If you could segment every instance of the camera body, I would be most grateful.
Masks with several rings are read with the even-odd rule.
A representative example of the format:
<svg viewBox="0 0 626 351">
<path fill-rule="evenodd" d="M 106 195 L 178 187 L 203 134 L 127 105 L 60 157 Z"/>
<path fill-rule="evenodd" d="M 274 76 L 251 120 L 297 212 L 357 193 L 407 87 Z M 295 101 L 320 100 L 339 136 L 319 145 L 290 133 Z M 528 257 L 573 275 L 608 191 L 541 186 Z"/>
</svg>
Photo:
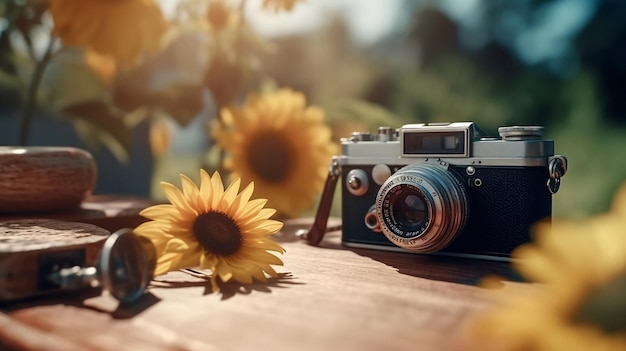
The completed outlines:
<svg viewBox="0 0 626 351">
<path fill-rule="evenodd" d="M 342 216 L 342 241 L 345 246 L 490 258 L 507 258 L 513 249 L 530 240 L 529 229 L 533 223 L 551 218 L 552 196 L 557 190 L 567 165 L 565 157 L 554 154 L 554 141 L 542 139 L 543 128 L 538 126 L 510 127 L 499 127 L 500 138 L 488 137 L 472 122 L 405 125 L 398 129 L 381 126 L 377 135 L 355 132 L 352 137 L 342 139 L 342 155 L 337 158 L 341 170 Z"/>
</svg>

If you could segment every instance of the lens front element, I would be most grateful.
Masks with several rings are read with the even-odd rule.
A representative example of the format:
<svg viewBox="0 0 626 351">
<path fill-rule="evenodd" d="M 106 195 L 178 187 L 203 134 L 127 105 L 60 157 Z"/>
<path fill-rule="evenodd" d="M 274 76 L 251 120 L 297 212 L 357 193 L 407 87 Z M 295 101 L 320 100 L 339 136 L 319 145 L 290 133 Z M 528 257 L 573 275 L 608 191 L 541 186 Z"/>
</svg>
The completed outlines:
<svg viewBox="0 0 626 351">
<path fill-rule="evenodd" d="M 401 169 L 387 179 L 378 192 L 376 200 L 376 211 L 383 234 L 393 243 L 399 246 L 410 250 L 427 253 L 440 251 L 450 244 L 456 236 L 462 232 L 468 217 L 469 209 L 468 193 L 464 185 L 454 173 L 439 165 L 429 164 L 412 164 Z"/>
<path fill-rule="evenodd" d="M 419 189 L 414 186 L 406 184 L 401 184 L 393 190 L 396 190 L 389 195 L 389 203 L 391 214 L 391 219 L 393 223 L 402 233 L 404 237 L 414 237 L 420 235 L 427 226 L 429 222 L 429 213 L 428 202 L 424 197 L 423 193 Z"/>
</svg>

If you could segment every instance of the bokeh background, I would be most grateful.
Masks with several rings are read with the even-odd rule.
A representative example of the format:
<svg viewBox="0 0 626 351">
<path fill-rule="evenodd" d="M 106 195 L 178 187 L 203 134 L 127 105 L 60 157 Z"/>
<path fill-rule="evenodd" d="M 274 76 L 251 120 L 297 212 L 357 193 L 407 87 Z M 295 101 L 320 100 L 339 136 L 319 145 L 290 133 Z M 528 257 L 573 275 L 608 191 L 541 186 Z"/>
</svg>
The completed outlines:
<svg viewBox="0 0 626 351">
<path fill-rule="evenodd" d="M 537 124 L 546 126 L 546 137 L 555 140 L 556 152 L 568 157 L 569 169 L 554 200 L 554 214 L 559 217 L 576 218 L 608 210 L 614 192 L 626 176 L 626 1 L 615 0 L 306 0 L 289 12 L 275 14 L 258 11 L 260 0 L 251 1 L 246 12 L 247 22 L 257 34 L 272 41 L 273 51 L 260 56 L 259 68 L 263 76 L 271 77 L 271 84 L 290 87 L 305 93 L 310 103 L 323 107 L 336 140 L 355 130 L 374 130 L 380 125 L 441 121 L 474 121 L 495 135 L 498 126 Z M 134 126 L 127 160 L 121 161 L 107 148 L 92 149 L 99 167 L 98 193 L 154 196 L 153 179 L 169 179 L 187 169 L 195 169 L 206 160 L 206 151 L 210 146 L 204 126 L 216 113 L 215 93 L 208 90 L 202 92 L 199 109 L 186 125 L 167 122 L 171 139 L 160 159 L 156 160 L 149 146 L 150 122 L 143 122 Z M 87 147 L 70 121 L 55 118 L 41 111 L 35 120 L 30 138 L 30 145 L 71 145 Z M 8 85 L 0 85 L 0 145 L 14 145 L 18 143 L 17 114 L 22 107 L 19 93 Z M 0 64 L 10 48 L 16 50 L 18 38 L 3 34 L 0 38 Z M 173 13 L 177 0 L 161 0 L 165 15 Z M 0 30 L 6 30 L 8 21 L 0 17 Z M 191 55 L 190 51 L 181 50 L 177 55 Z"/>
</svg>

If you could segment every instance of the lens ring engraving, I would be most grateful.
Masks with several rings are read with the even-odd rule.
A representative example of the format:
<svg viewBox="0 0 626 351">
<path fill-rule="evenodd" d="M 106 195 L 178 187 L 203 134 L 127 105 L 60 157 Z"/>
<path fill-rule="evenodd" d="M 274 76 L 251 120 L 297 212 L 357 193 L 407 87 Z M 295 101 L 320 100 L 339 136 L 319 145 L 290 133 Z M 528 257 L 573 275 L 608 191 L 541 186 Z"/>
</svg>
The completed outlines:
<svg viewBox="0 0 626 351">
<path fill-rule="evenodd" d="M 419 187 L 413 184 L 403 183 L 398 183 L 397 186 L 390 188 L 388 194 L 384 200 L 382 211 L 382 215 L 385 219 L 389 228 L 394 234 L 403 238 L 410 239 L 420 236 L 429 227 L 432 211 L 431 202 Z"/>
<path fill-rule="evenodd" d="M 401 169 L 390 177 L 380 188 L 376 200 L 376 211 L 383 234 L 394 244 L 410 250 L 427 253 L 440 251 L 450 244 L 457 235 L 461 233 L 469 216 L 469 199 L 467 191 L 463 184 L 452 171 L 448 171 L 446 167 L 430 164 L 412 164 Z M 411 195 L 416 196 L 425 206 L 423 213 L 412 213 L 412 219 L 407 220 L 408 214 L 403 211 L 411 211 L 410 207 L 398 210 L 402 206 L 401 202 Z M 425 220 L 418 220 L 422 214 L 426 215 Z M 413 209 L 419 212 L 418 206 Z"/>
</svg>

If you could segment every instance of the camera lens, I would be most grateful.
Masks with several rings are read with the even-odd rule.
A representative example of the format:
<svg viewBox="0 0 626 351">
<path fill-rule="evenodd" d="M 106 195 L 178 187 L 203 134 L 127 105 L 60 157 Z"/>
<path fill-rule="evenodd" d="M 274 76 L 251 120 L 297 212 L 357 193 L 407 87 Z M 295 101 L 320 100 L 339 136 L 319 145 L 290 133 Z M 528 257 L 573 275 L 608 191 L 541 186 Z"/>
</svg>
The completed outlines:
<svg viewBox="0 0 626 351">
<path fill-rule="evenodd" d="M 404 248 L 424 253 L 440 251 L 450 244 L 456 236 L 462 232 L 468 217 L 469 209 L 468 192 L 459 177 L 452 171 L 443 166 L 431 164 L 412 164 L 401 169 L 389 177 L 379 190 L 376 200 L 376 211 L 383 234 L 393 243 Z"/>
<path fill-rule="evenodd" d="M 397 226 L 405 233 L 415 232 L 425 224 L 428 222 L 428 208 L 425 200 L 420 193 L 409 186 L 403 186 L 402 190 L 391 195 L 390 204 L 393 217 Z"/>
</svg>

